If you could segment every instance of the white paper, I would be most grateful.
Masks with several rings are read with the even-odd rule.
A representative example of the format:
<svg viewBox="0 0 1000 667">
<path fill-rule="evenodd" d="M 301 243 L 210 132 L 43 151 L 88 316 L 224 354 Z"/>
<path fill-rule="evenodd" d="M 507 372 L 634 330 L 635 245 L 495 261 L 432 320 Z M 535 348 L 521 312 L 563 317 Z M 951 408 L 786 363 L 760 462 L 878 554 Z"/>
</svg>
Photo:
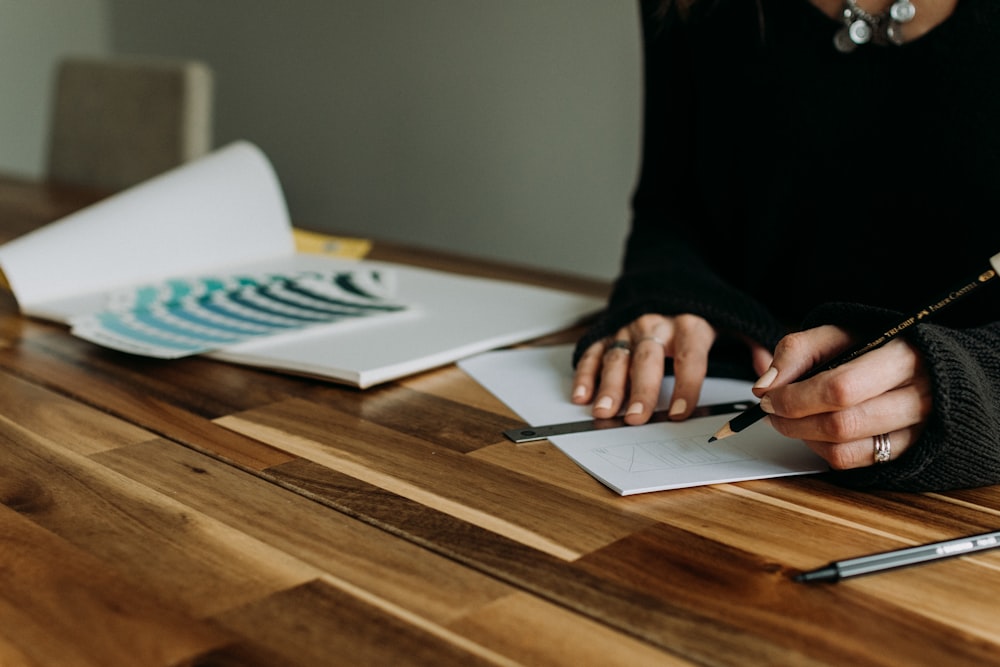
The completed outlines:
<svg viewBox="0 0 1000 667">
<path fill-rule="evenodd" d="M 212 358 L 333 378 L 363 388 L 460 360 L 466 357 L 552 333 L 571 326 L 603 306 L 601 299 L 509 282 L 476 278 L 397 264 L 365 260 L 363 266 L 393 270 L 398 281 L 395 299 L 408 304 L 412 311 L 367 325 L 360 319 L 355 328 L 332 330 L 319 326 L 297 335 L 242 343 L 211 354 Z M 342 260 L 311 255 L 299 255 L 283 263 L 269 263 L 269 269 L 306 270 L 324 267 L 349 266 L 357 260 Z"/>
<path fill-rule="evenodd" d="M 709 484 L 822 472 L 828 470 L 828 465 L 802 442 L 783 437 L 762 421 L 724 440 L 708 443 L 708 438 L 734 415 L 728 414 L 676 422 L 664 422 L 556 436 L 549 440 L 594 477 L 621 495 L 626 495 Z M 572 376 L 571 358 L 572 345 L 553 346 L 488 352 L 459 362 L 459 366 L 532 426 L 581 421 L 591 419 L 590 407 L 570 403 Z M 751 383 L 732 379 L 707 378 L 698 403 L 702 405 L 756 400 L 750 389 Z M 672 386 L 672 377 L 664 380 L 658 409 L 666 408 Z"/>
<path fill-rule="evenodd" d="M 117 194 L 0 246 L 0 264 L 23 313 L 63 321 L 78 298 L 168 277 L 220 272 L 233 265 L 293 255 L 294 239 L 279 182 L 268 160 L 253 143 L 239 141 Z M 93 298 L 81 303 L 74 314 L 101 307 Z"/>
</svg>

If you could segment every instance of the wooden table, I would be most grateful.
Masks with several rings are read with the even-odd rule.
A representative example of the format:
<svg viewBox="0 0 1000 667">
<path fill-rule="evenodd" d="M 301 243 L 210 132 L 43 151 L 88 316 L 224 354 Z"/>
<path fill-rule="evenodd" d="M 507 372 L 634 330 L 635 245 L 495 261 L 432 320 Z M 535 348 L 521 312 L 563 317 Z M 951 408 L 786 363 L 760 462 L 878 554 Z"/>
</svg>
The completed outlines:
<svg viewBox="0 0 1000 667">
<path fill-rule="evenodd" d="M 0 665 L 110 666 L 211 665 L 971 665 L 1000 664 L 1000 550 L 831 584 L 796 584 L 789 576 L 839 558 L 996 529 L 1000 524 L 1000 487 L 935 494 L 862 493 L 836 488 L 814 477 L 799 477 L 618 497 L 583 472 L 548 442 L 512 445 L 500 433 L 522 422 L 454 365 L 362 392 L 355 389 L 197 358 L 166 362 L 117 354 L 71 337 L 63 327 L 20 317 L 10 295 L 1 295 L 0 317 Z M 95 194 L 0 178 L 0 240 L 6 240 L 94 200 Z M 522 279 L 601 293 L 599 284 L 375 244 L 375 257 Z"/>
</svg>

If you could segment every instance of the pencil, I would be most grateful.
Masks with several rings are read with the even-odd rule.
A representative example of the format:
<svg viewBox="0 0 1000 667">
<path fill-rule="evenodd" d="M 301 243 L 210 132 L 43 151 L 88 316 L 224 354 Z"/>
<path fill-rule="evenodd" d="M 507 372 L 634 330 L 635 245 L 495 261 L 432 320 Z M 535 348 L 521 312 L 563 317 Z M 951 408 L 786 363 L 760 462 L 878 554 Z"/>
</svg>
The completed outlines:
<svg viewBox="0 0 1000 667">
<path fill-rule="evenodd" d="M 881 335 L 865 344 L 839 355 L 827 364 L 815 367 L 798 378 L 796 382 L 809 378 L 821 372 L 833 369 L 885 344 L 924 319 L 929 317 L 974 291 L 978 287 L 995 278 L 1000 270 L 1000 252 L 990 258 L 988 267 L 971 280 L 952 290 L 942 297 L 885 331 Z M 758 402 L 724 424 L 708 441 L 709 443 L 732 436 L 767 416 Z"/>
</svg>

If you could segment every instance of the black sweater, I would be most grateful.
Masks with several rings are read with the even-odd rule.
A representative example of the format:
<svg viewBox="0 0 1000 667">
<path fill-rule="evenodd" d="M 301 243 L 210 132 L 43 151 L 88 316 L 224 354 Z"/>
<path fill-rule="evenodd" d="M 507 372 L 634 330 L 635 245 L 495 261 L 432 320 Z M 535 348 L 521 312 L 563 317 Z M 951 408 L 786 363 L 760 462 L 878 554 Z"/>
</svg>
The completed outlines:
<svg viewBox="0 0 1000 667">
<path fill-rule="evenodd" d="M 989 267 L 988 258 L 1000 251 L 1000 80 L 1000 1 L 961 0 L 950 19 L 919 39 L 900 46 L 865 45 L 846 55 L 831 44 L 839 25 L 805 0 L 721 0 L 701 3 L 687 22 L 656 14 L 657 0 L 641 0 L 645 94 L 642 168 L 633 199 L 633 220 L 619 277 L 606 310 L 578 343 L 575 361 L 587 346 L 645 313 L 702 315 L 721 332 L 712 354 L 711 372 L 753 378 L 748 350 L 737 337 L 749 337 L 772 348 L 790 328 L 836 323 L 864 336 L 874 334 Z M 1000 291 L 998 278 L 906 334 L 924 356 L 933 387 L 933 411 L 921 439 L 893 463 L 831 474 L 834 481 L 850 486 L 920 491 L 1000 483 Z"/>
</svg>

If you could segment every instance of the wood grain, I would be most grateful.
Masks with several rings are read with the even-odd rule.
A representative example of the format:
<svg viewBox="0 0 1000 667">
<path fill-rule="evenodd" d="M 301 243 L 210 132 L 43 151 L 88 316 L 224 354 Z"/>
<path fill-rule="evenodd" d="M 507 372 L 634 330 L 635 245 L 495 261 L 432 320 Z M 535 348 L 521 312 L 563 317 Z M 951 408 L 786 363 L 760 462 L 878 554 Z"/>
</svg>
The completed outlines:
<svg viewBox="0 0 1000 667">
<path fill-rule="evenodd" d="M 419 665 L 918 666 L 998 664 L 1000 649 L 1000 550 L 824 585 L 798 585 L 790 576 L 837 559 L 996 529 L 1000 524 L 1000 487 L 922 494 L 860 492 L 839 488 L 818 476 L 762 480 L 619 497 L 597 482 L 547 441 L 515 445 L 501 435 L 522 420 L 453 364 L 366 391 L 198 358 L 164 362 L 107 351 L 70 336 L 64 327 L 19 316 L 14 298 L 0 292 L 0 659 L 2 667 Z M 0 240 L 8 239 L 100 198 L 101 193 L 67 190 L 0 176 Z M 376 242 L 375 254 L 384 259 L 602 294 L 608 285 Z M 534 341 L 534 345 L 576 340 L 579 328 Z"/>
<path fill-rule="evenodd" d="M 159 599 L 142 585 L 124 578 L 114 568 L 7 507 L 0 506 L 0 532 L 3 536 L 3 547 L 0 551 L 0 664 L 121 666 L 178 664 L 232 640 L 231 635 L 210 623 L 206 623 Z"/>
</svg>

